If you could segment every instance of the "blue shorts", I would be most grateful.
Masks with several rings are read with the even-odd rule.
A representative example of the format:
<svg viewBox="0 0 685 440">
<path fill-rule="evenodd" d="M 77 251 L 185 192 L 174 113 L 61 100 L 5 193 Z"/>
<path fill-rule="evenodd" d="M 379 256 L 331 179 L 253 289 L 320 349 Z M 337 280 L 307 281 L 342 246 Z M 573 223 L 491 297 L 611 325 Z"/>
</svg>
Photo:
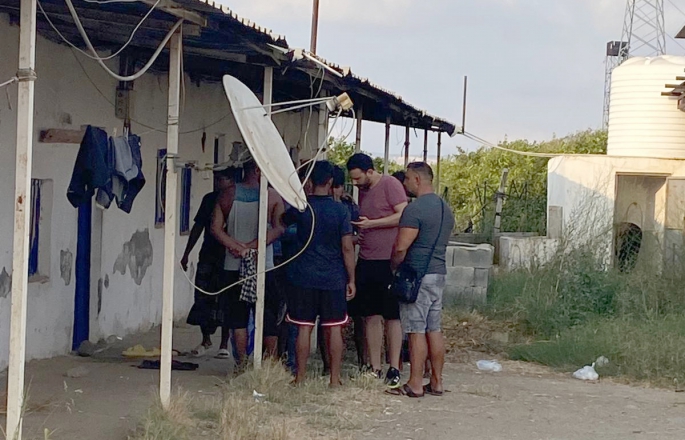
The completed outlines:
<svg viewBox="0 0 685 440">
<path fill-rule="evenodd" d="M 415 333 L 423 334 L 425 333 L 440 332 L 441 326 L 442 300 L 447 276 L 438 274 L 428 274 L 423 277 L 416 302 L 410 304 L 400 303 L 400 315 L 403 331 L 408 334 Z"/>
</svg>

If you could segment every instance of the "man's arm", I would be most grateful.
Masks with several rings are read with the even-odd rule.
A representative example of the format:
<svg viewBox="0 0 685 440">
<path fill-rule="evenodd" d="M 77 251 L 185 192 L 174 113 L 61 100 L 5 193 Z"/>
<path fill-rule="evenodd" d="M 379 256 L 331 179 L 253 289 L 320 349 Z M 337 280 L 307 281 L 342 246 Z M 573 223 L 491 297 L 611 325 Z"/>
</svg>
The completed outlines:
<svg viewBox="0 0 685 440">
<path fill-rule="evenodd" d="M 342 246 L 344 262 L 348 277 L 348 281 L 346 289 L 346 297 L 348 301 L 354 298 L 356 294 L 355 264 L 355 249 L 352 235 L 346 235 L 342 237 Z"/>
<path fill-rule="evenodd" d="M 408 204 L 406 201 L 399 204 L 393 207 L 395 213 L 389 216 L 377 219 L 369 219 L 361 215 L 358 222 L 352 222 L 353 225 L 361 229 L 367 229 L 390 228 L 399 226 L 400 219 L 404 210 Z"/>
<path fill-rule="evenodd" d="M 274 189 L 269 189 L 269 213 L 268 220 L 272 228 L 267 231 L 267 246 L 271 244 L 282 236 L 285 231 L 285 228 L 283 220 L 283 216 L 285 212 L 283 200 Z M 258 238 L 245 245 L 249 248 L 254 249 L 258 249 Z"/>
<path fill-rule="evenodd" d="M 225 223 L 232 206 L 234 194 L 230 191 L 220 195 L 214 210 L 211 225 L 211 232 L 218 241 L 235 256 L 239 257 L 246 248 L 243 244 L 237 241 L 227 234 L 224 228 Z"/>
<path fill-rule="evenodd" d="M 393 249 L 391 260 L 391 267 L 394 272 L 406 258 L 407 252 L 418 236 L 419 230 L 420 229 L 404 227 L 399 229 L 399 232 L 395 243 Z"/>
<path fill-rule="evenodd" d="M 187 271 L 188 262 L 189 256 L 192 250 L 197 243 L 204 229 L 204 225 L 199 222 L 195 222 L 190 232 L 188 240 L 183 256 L 181 260 L 181 264 L 184 271 Z"/>
</svg>

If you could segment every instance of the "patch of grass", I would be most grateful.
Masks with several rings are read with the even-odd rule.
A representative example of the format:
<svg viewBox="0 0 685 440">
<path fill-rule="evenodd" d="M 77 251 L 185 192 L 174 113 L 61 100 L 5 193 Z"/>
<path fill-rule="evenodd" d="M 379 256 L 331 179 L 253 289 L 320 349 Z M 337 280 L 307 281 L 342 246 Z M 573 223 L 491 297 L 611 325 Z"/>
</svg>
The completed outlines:
<svg viewBox="0 0 685 440">
<path fill-rule="evenodd" d="M 665 315 L 645 319 L 625 318 L 601 318 L 567 330 L 551 340 L 512 346 L 509 351 L 511 359 L 537 362 L 567 371 L 572 371 L 583 365 L 590 364 L 599 356 L 606 356 L 611 362 L 605 367 L 596 367 L 601 376 L 625 376 L 639 380 L 644 380 L 660 385 L 671 386 L 675 383 L 685 384 L 685 315 Z"/>
<path fill-rule="evenodd" d="M 331 390 L 328 386 L 328 378 L 321 377 L 320 368 L 316 364 L 304 385 L 297 387 L 289 385 L 293 378 L 279 362 L 265 362 L 261 370 L 251 370 L 221 386 L 219 396 L 192 396 L 187 393 L 177 394 L 168 410 L 163 410 L 159 404 L 152 407 L 130 440 L 155 440 L 159 439 L 188 440 L 201 437 L 231 440 L 271 439 L 276 440 L 320 438 L 344 439 L 350 437 L 352 430 L 362 428 L 369 415 L 381 414 L 384 408 L 381 391 L 383 387 L 375 381 L 353 374 L 341 389 Z M 264 396 L 255 398 L 254 391 Z M 346 372 L 351 373 L 353 367 L 347 367 Z"/>
<path fill-rule="evenodd" d="M 563 370 L 571 371 L 591 363 L 600 355 L 610 359 L 609 366 L 597 368 L 601 376 L 620 376 L 630 379 L 644 380 L 661 385 L 673 385 L 674 380 L 682 384 L 685 379 L 685 274 L 685 268 L 661 268 L 655 262 L 660 261 L 642 254 L 637 267 L 627 274 L 610 267 L 592 251 L 592 245 L 577 249 L 562 250 L 552 262 L 544 266 L 502 274 L 494 278 L 489 289 L 488 305 L 481 311 L 490 319 L 508 322 L 532 343 L 511 344 L 505 349 L 512 359 L 536 362 Z"/>
</svg>

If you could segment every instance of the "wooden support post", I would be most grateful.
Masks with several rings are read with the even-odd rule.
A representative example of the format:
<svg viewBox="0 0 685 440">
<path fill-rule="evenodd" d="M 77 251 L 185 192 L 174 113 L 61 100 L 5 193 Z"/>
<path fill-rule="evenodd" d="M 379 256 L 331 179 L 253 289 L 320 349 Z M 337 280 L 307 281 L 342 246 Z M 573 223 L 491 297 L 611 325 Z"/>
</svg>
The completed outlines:
<svg viewBox="0 0 685 440">
<path fill-rule="evenodd" d="M 406 127 L 405 136 L 405 141 L 404 148 L 405 146 L 404 157 L 404 164 L 405 170 L 409 163 L 409 158 L 410 136 L 410 127 L 408 126 Z"/>
<path fill-rule="evenodd" d="M 424 130 L 424 144 L 423 157 L 423 161 L 426 162 L 428 161 L 428 129 Z"/>
<path fill-rule="evenodd" d="M 438 132 L 437 145 L 437 153 L 436 176 L 436 190 L 439 194 L 440 192 L 440 177 L 441 155 L 441 136 L 442 132 Z"/>
<path fill-rule="evenodd" d="M 496 195 L 496 206 L 494 227 L 493 234 L 493 240 L 495 235 L 499 234 L 501 229 L 501 215 L 505 193 L 506 184 L 508 173 L 508 169 L 505 168 L 502 173 L 500 184 L 498 191 Z"/>
<path fill-rule="evenodd" d="M 258 239 L 257 272 L 257 300 L 255 310 L 255 327 L 254 348 L 253 352 L 255 369 L 260 369 L 262 366 L 262 359 L 264 327 L 265 282 L 266 276 L 266 252 L 268 209 L 268 182 L 264 173 L 261 173 L 260 185 Z M 272 103 L 273 91 L 273 67 L 264 67 L 264 90 L 263 103 L 270 118 L 271 110 L 270 104 Z"/>
<path fill-rule="evenodd" d="M 178 153 L 179 132 L 180 95 L 182 54 L 182 27 L 172 36 L 170 43 L 169 80 L 167 134 L 167 164 L 165 203 L 163 290 L 161 345 L 160 378 L 160 398 L 163 408 L 169 408 L 171 398 L 171 375 L 174 308 L 174 277 L 176 265 L 176 255 L 175 250 L 179 210 L 177 201 L 178 191 L 178 174 L 175 164 L 175 159 Z"/>
<path fill-rule="evenodd" d="M 30 217 L 30 197 L 32 157 L 35 75 L 36 23 L 36 0 L 22 0 L 20 7 L 19 43 L 17 124 L 15 179 L 13 258 L 9 352 L 7 399 L 6 435 L 8 439 L 21 440 L 24 399 L 27 306 Z"/>
<path fill-rule="evenodd" d="M 384 161 L 384 171 L 383 169 L 384 174 L 388 174 L 389 170 L 389 163 L 390 141 L 390 132 L 391 126 L 390 124 L 391 120 L 390 116 L 386 116 L 385 133 L 385 138 Z"/>
</svg>

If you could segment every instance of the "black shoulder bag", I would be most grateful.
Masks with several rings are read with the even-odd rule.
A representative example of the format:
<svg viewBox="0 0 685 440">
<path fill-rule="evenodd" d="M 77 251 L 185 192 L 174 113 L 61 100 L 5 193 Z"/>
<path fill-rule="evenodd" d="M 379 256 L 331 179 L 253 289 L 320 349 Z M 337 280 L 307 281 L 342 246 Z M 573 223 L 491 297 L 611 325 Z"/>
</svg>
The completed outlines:
<svg viewBox="0 0 685 440">
<path fill-rule="evenodd" d="M 441 235 L 444 218 L 444 202 L 441 198 L 441 220 L 436 239 L 422 274 L 420 275 L 409 265 L 403 262 L 395 272 L 392 283 L 389 287 L 390 293 L 401 303 L 411 304 L 416 302 L 423 277 L 427 271 L 434 254 L 437 245 Z"/>
</svg>

